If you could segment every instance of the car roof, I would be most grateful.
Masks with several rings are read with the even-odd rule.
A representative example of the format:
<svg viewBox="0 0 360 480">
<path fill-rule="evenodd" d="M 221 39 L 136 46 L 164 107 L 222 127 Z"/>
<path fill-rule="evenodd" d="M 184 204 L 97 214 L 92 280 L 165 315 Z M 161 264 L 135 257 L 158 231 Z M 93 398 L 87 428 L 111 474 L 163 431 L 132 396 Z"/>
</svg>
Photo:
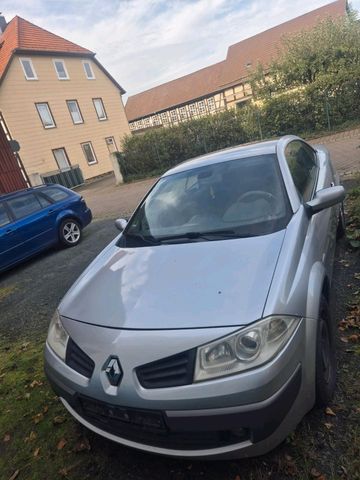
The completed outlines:
<svg viewBox="0 0 360 480">
<path fill-rule="evenodd" d="M 228 148 L 207 154 L 190 159 L 183 162 L 166 172 L 163 177 L 200 167 L 242 158 L 267 154 L 275 154 L 278 140 L 270 140 L 272 141 L 267 141 L 233 147 Z"/>
<path fill-rule="evenodd" d="M 16 196 L 21 195 L 25 193 L 29 193 L 35 191 L 40 191 L 46 188 L 53 187 L 58 187 L 62 189 L 69 190 L 64 187 L 60 185 L 56 184 L 43 184 L 45 185 L 41 185 L 27 188 L 4 194 L 0 194 L 0 201 L 1 201 L 16 197 Z"/>
</svg>

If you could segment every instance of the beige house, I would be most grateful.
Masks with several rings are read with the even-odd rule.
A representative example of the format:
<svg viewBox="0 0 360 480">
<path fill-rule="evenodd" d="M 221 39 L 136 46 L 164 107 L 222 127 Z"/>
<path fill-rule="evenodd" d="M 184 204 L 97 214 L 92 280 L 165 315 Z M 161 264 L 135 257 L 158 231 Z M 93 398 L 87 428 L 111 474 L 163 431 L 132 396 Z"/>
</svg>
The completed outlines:
<svg viewBox="0 0 360 480">
<path fill-rule="evenodd" d="M 85 180 L 113 170 L 110 153 L 119 149 L 122 138 L 129 130 L 122 100 L 122 96 L 125 92 L 122 88 L 97 60 L 94 53 L 47 31 L 19 17 L 14 17 L 7 25 L 4 18 L 0 16 L 0 26 L 2 33 L 0 37 L 0 120 L 10 136 L 18 141 L 21 148 L 19 153 L 27 175 L 33 185 L 60 171 L 70 171 L 79 167 Z"/>
<path fill-rule="evenodd" d="M 125 108 L 131 131 L 135 133 L 140 133 L 149 128 L 158 128 L 175 124 L 232 108 L 241 108 L 252 96 L 251 87 L 248 80 L 250 71 L 260 63 L 266 67 L 277 55 L 281 40 L 284 35 L 292 34 L 313 27 L 320 21 L 328 17 L 334 17 L 345 16 L 347 9 L 347 0 L 338 0 L 329 4 L 230 46 L 225 60 L 174 80 L 129 97 Z"/>
</svg>

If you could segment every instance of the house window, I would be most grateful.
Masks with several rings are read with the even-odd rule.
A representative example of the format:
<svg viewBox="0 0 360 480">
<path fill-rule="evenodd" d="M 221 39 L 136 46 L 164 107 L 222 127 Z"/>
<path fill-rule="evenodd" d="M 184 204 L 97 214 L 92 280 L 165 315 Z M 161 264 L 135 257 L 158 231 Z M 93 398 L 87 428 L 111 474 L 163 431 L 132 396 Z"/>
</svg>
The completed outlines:
<svg viewBox="0 0 360 480">
<path fill-rule="evenodd" d="M 136 120 L 136 129 L 142 129 L 143 127 L 143 122 L 142 120 L 138 120 L 137 122 Z"/>
<path fill-rule="evenodd" d="M 83 62 L 83 65 L 86 77 L 88 78 L 86 79 L 95 79 L 95 76 L 93 71 L 90 62 Z"/>
<path fill-rule="evenodd" d="M 48 103 L 44 102 L 45 103 L 36 103 L 35 105 L 43 125 L 44 129 L 55 128 L 56 126 L 52 114 L 49 107 Z"/>
<path fill-rule="evenodd" d="M 207 99 L 208 107 L 209 111 L 215 111 L 216 107 L 214 98 L 212 97 L 211 97 Z"/>
<path fill-rule="evenodd" d="M 129 124 L 130 130 L 135 130 L 136 128 L 136 126 L 134 122 L 130 122 Z"/>
<path fill-rule="evenodd" d="M 161 121 L 159 115 L 154 115 L 153 117 L 152 115 L 152 119 L 153 125 L 161 125 Z"/>
<path fill-rule="evenodd" d="M 117 149 L 116 143 L 114 137 L 106 137 L 105 140 L 107 147 L 109 151 L 109 153 L 112 153 L 118 150 Z"/>
<path fill-rule="evenodd" d="M 190 104 L 189 107 L 190 116 L 193 117 L 197 115 L 197 111 L 196 104 Z"/>
<path fill-rule="evenodd" d="M 86 142 L 81 144 L 83 151 L 84 154 L 88 164 L 91 165 L 98 163 L 96 158 L 95 153 L 92 146 L 91 142 Z"/>
<path fill-rule="evenodd" d="M 161 120 L 164 125 L 169 123 L 168 115 L 167 112 L 163 112 L 159 115 L 161 115 Z"/>
<path fill-rule="evenodd" d="M 29 80 L 38 80 L 34 67 L 30 58 L 20 58 L 20 62 L 26 79 Z"/>
<path fill-rule="evenodd" d="M 70 169 L 71 167 L 68 157 L 66 153 L 65 148 L 61 148 L 53 149 L 52 151 L 59 169 L 60 170 L 62 171 Z"/>
<path fill-rule="evenodd" d="M 200 115 L 203 115 L 207 113 L 206 111 L 206 107 L 205 102 L 204 100 L 198 102 L 198 110 Z"/>
<path fill-rule="evenodd" d="M 178 120 L 177 110 L 175 109 L 170 111 L 170 117 L 172 122 L 177 122 Z"/>
<path fill-rule="evenodd" d="M 54 59 L 53 61 L 56 73 L 59 80 L 67 80 L 70 78 L 69 77 L 65 64 L 66 63 L 62 60 L 56 60 Z"/>
<path fill-rule="evenodd" d="M 147 128 L 151 126 L 150 123 L 150 117 L 146 117 L 145 119 L 144 117 L 144 124 L 145 128 Z"/>
<path fill-rule="evenodd" d="M 67 105 L 74 124 L 79 124 L 83 123 L 83 119 L 81 113 L 77 100 L 67 100 Z"/>
<path fill-rule="evenodd" d="M 107 117 L 102 99 L 100 98 L 95 98 L 94 97 L 93 102 L 98 118 L 100 121 L 107 120 Z"/>
<path fill-rule="evenodd" d="M 187 111 L 185 106 L 180 108 L 179 107 L 179 111 L 180 119 L 183 120 L 187 120 Z"/>
</svg>

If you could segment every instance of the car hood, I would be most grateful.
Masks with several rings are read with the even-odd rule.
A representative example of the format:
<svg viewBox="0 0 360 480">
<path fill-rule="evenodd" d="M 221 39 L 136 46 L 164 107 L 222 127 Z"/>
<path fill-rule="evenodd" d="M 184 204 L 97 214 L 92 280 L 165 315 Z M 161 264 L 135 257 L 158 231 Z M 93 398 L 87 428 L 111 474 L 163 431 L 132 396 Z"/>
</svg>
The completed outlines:
<svg viewBox="0 0 360 480">
<path fill-rule="evenodd" d="M 106 248 L 85 271 L 65 296 L 59 307 L 60 315 L 76 320 L 105 327 L 131 329 L 172 329 L 216 327 L 245 325 L 261 318 L 283 240 L 286 231 L 281 231 L 268 235 L 258 237 L 132 248 L 121 248 L 116 246 L 115 241 Z"/>
</svg>

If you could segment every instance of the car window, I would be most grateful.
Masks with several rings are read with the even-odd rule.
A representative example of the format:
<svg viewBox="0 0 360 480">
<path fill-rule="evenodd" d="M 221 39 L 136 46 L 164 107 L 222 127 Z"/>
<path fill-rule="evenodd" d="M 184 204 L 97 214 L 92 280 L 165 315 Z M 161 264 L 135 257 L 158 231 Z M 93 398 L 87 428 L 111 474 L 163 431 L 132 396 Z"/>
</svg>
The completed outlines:
<svg viewBox="0 0 360 480">
<path fill-rule="evenodd" d="M 11 221 L 7 212 L 4 204 L 0 203 L 0 227 L 4 226 L 10 223 L 10 221 Z"/>
<path fill-rule="evenodd" d="M 318 167 L 317 167 L 315 154 L 311 148 L 301 141 L 295 140 L 288 144 L 285 151 L 285 156 L 296 187 L 300 195 L 306 203 L 308 201 L 312 198 L 317 177 Z"/>
<path fill-rule="evenodd" d="M 42 207 L 45 208 L 52 204 L 52 203 L 49 199 L 44 196 L 40 194 L 38 194 L 37 197 Z"/>
<path fill-rule="evenodd" d="M 6 201 L 14 215 L 16 219 L 19 219 L 32 214 L 43 209 L 36 195 L 32 193 L 28 193 L 14 198 Z"/>
<path fill-rule="evenodd" d="M 160 241 L 165 237 L 182 235 L 190 232 L 199 238 L 199 234 L 229 230 L 240 236 L 248 236 L 268 234 L 284 228 L 289 220 L 289 204 L 280 172 L 276 155 L 267 154 L 212 164 L 163 177 L 159 181 L 132 218 L 124 234 L 130 238 L 152 237 Z"/>
<path fill-rule="evenodd" d="M 49 187 L 47 188 L 42 188 L 41 192 L 52 199 L 52 200 L 56 202 L 64 200 L 69 197 L 69 196 L 68 192 L 56 187 Z"/>
</svg>

